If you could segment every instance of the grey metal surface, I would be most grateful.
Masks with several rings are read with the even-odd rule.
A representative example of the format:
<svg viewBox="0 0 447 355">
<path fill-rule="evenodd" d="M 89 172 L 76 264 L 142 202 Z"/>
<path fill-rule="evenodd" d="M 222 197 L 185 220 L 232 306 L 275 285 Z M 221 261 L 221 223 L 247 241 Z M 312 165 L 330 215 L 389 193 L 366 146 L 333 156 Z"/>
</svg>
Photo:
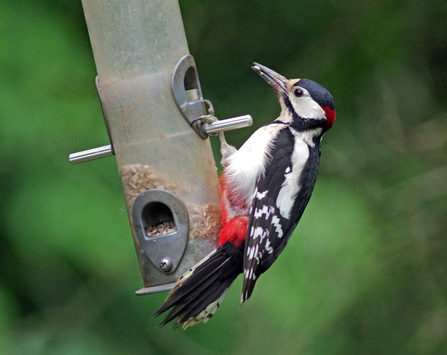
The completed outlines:
<svg viewBox="0 0 447 355">
<path fill-rule="evenodd" d="M 203 129 L 206 133 L 208 135 L 214 134 L 222 131 L 226 131 L 236 129 L 247 127 L 252 125 L 253 121 L 251 115 L 244 115 L 240 116 L 203 124 Z M 96 159 L 113 155 L 112 147 L 113 146 L 109 145 L 75 153 L 69 155 L 69 159 L 70 163 L 75 164 L 84 162 Z"/>
<path fill-rule="evenodd" d="M 161 292 L 169 291 L 175 286 L 175 282 L 170 283 L 164 284 L 150 287 L 146 287 L 139 290 L 134 293 L 139 296 L 151 294 Z"/>
<path fill-rule="evenodd" d="M 84 162 L 96 159 L 113 155 L 112 149 L 112 145 L 108 145 L 100 147 L 99 147 L 79 152 L 70 154 L 69 159 L 70 163 L 75 164 Z"/>
<path fill-rule="evenodd" d="M 203 127 L 208 135 L 220 132 L 247 127 L 252 125 L 253 121 L 251 115 L 245 115 L 221 120 L 209 123 L 205 123 Z"/>
<path fill-rule="evenodd" d="M 132 210 L 132 215 L 134 227 L 139 241 L 145 253 L 154 266 L 164 273 L 169 274 L 175 271 L 180 264 L 188 242 L 189 230 L 189 216 L 188 211 L 184 203 L 173 194 L 164 190 L 152 189 L 142 193 L 136 198 Z M 151 226 L 172 220 L 175 224 L 175 231 L 160 235 L 148 237 L 147 228 Z"/>
<path fill-rule="evenodd" d="M 207 114 L 205 107 L 194 58 L 189 54 L 184 56 L 177 62 L 172 75 L 171 89 L 177 106 L 188 123 L 202 139 L 206 139 L 207 137 L 206 133 L 199 129 L 199 126 L 194 124 L 198 118 Z"/>
</svg>

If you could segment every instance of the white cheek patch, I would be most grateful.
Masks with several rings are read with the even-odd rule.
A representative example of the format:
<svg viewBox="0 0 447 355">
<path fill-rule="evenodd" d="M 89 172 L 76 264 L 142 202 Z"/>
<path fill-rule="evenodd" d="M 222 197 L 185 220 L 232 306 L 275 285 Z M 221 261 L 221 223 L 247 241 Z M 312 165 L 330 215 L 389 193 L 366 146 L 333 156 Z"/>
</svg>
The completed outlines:
<svg viewBox="0 0 447 355">
<path fill-rule="evenodd" d="M 276 200 L 276 205 L 279 210 L 282 217 L 285 218 L 290 219 L 291 211 L 297 195 L 301 188 L 299 181 L 302 171 L 309 157 L 309 147 L 302 139 L 296 139 L 291 161 L 292 163 L 291 171 L 285 174 L 285 180 L 282 185 Z"/>
<path fill-rule="evenodd" d="M 326 119 L 325 113 L 321 106 L 317 103 L 309 96 L 303 96 L 303 97 L 292 99 L 291 102 L 295 111 L 300 117 L 308 119 L 315 119 L 320 120 Z"/>
</svg>

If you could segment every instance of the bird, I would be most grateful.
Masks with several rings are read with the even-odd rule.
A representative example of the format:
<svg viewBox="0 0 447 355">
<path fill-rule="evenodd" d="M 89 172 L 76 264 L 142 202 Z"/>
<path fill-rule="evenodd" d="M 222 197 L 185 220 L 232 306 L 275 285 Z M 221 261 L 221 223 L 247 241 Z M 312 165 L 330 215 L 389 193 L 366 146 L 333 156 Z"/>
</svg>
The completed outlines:
<svg viewBox="0 0 447 355">
<path fill-rule="evenodd" d="M 219 246 L 179 278 L 163 304 L 154 317 L 171 310 L 159 326 L 163 326 L 175 319 L 174 329 L 180 326 L 185 328 L 207 321 L 214 315 L 237 276 L 243 274 L 241 305 L 250 298 L 260 275 L 267 271 L 284 249 L 302 216 L 312 194 L 317 177 L 321 152 L 320 147 L 321 138 L 334 124 L 336 113 L 333 96 L 324 87 L 309 79 L 288 79 L 267 67 L 255 62 L 251 68 L 276 90 L 281 108 L 280 115 L 273 121 L 256 130 L 239 149 L 227 144 L 223 132 L 219 133 L 223 172 L 221 176 L 221 216 L 222 227 L 219 234 Z"/>
</svg>

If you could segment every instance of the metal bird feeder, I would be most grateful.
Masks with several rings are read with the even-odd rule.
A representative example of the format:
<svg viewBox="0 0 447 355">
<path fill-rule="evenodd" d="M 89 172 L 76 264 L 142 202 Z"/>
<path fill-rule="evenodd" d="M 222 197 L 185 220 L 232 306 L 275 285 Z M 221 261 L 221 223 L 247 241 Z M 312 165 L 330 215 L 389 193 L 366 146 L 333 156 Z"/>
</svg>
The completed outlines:
<svg viewBox="0 0 447 355">
<path fill-rule="evenodd" d="M 82 0 L 85 15 L 98 74 L 96 83 L 111 145 L 71 154 L 69 159 L 73 164 L 115 154 L 121 180 L 132 233 L 144 286 L 137 294 L 142 295 L 171 289 L 179 277 L 216 247 L 220 227 L 219 182 L 208 135 L 221 131 L 251 125 L 251 119 L 249 115 L 219 121 L 214 118 L 212 104 L 203 97 L 194 60 L 189 52 L 177 0 Z"/>
</svg>

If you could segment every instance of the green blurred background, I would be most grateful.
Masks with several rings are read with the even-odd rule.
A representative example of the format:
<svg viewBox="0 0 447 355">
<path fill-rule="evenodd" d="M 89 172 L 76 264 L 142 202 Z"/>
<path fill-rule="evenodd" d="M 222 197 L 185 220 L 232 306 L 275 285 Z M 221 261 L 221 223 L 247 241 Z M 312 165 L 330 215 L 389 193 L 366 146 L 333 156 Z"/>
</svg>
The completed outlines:
<svg viewBox="0 0 447 355">
<path fill-rule="evenodd" d="M 276 118 L 279 108 L 272 90 L 249 67 L 255 60 L 289 77 L 308 77 L 324 85 L 335 97 L 338 115 L 335 126 L 323 139 L 321 171 L 314 195 L 291 242 L 274 266 L 263 276 L 249 302 L 239 309 L 241 282 L 237 281 L 212 321 L 183 331 L 157 327 L 159 319 L 150 319 L 166 294 L 136 297 L 133 292 L 142 287 L 114 157 L 72 166 L 67 161 L 68 153 L 108 144 L 94 83 L 96 72 L 80 0 L 0 0 L 0 194 L 0 353 L 5 354 L 331 354 L 446 354 L 447 348 L 447 2 L 443 0 L 288 1 L 240 0 L 218 1 L 180 0 L 190 50 L 196 59 L 204 95 L 213 102 L 220 119 L 248 113 L 254 117 L 254 127 L 227 134 L 227 139 L 238 147 L 258 127 Z"/>
</svg>

